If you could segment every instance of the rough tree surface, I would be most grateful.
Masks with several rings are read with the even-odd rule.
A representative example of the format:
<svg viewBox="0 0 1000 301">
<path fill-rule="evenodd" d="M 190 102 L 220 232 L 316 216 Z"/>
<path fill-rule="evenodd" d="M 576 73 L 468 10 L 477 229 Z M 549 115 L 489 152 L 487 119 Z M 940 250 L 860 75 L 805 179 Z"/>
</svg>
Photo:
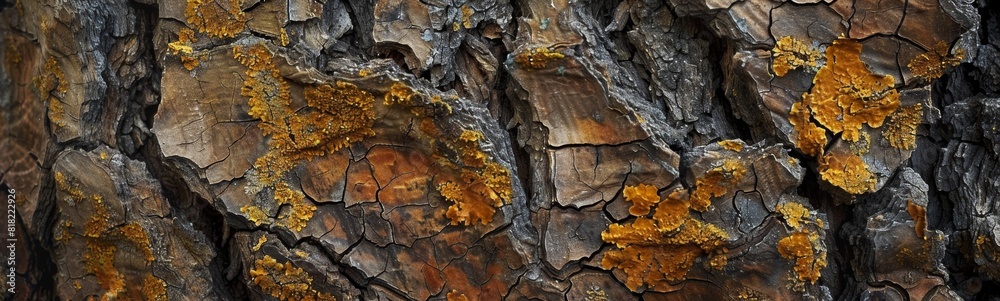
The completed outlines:
<svg viewBox="0 0 1000 301">
<path fill-rule="evenodd" d="M 0 0 L 0 188 L 15 195 L 16 252 L 14 300 L 969 300 L 1000 300 L 1000 3 L 987 0 L 641 0 L 610 1 L 524 0 Z"/>
</svg>

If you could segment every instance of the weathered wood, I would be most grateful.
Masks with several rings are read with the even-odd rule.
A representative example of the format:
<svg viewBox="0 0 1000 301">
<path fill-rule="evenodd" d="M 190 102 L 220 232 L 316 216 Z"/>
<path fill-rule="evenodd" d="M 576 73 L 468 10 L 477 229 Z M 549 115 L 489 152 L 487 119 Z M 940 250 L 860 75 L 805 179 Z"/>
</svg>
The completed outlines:
<svg viewBox="0 0 1000 301">
<path fill-rule="evenodd" d="M 856 300 L 947 300 L 995 298 L 1000 290 L 1000 168 L 1000 8 L 986 0 L 806 0 L 450 1 L 372 0 L 0 1 L 0 187 L 16 189 L 17 299 L 240 300 Z"/>
</svg>

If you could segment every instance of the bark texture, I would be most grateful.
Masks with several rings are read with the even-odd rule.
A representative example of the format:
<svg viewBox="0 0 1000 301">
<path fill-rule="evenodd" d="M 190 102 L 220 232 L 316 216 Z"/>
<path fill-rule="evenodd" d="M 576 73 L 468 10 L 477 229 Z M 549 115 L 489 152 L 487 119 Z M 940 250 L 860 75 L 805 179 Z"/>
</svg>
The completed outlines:
<svg viewBox="0 0 1000 301">
<path fill-rule="evenodd" d="M 474 0 L 122 0 L 10 1 L 0 1 L 0 115 L 0 187 L 16 190 L 17 300 L 692 300 L 994 300 L 1000 297 L 1000 23 L 1000 6 L 988 0 L 665 0 L 590 1 Z"/>
</svg>

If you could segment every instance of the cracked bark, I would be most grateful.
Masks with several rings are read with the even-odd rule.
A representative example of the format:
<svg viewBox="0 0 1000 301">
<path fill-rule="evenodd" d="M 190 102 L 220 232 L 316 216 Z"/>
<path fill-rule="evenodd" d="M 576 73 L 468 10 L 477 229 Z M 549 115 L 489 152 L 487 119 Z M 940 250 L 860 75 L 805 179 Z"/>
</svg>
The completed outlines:
<svg viewBox="0 0 1000 301">
<path fill-rule="evenodd" d="M 341 300 L 510 299 L 575 300 L 797 299 L 986 300 L 1000 296 L 1000 87 L 1000 7 L 988 1 L 881 0 L 823 1 L 636 0 L 604 2 L 504 0 L 434 1 L 396 0 L 12 1 L 0 1 L 0 115 L 0 187 L 17 190 L 17 300 L 69 299 L 269 300 L 336 297 Z M 902 107 L 922 106 L 911 150 L 887 143 L 886 126 L 860 125 L 863 144 L 832 131 L 815 116 L 805 118 L 828 132 L 825 154 L 855 154 L 874 178 L 872 190 L 854 196 L 824 174 L 828 162 L 803 152 L 790 111 L 814 86 L 819 66 L 797 68 L 780 77 L 771 72 L 773 46 L 790 36 L 823 53 L 840 37 L 861 42 L 860 59 L 874 75 L 891 75 Z M 651 220 L 664 224 L 659 206 L 644 216 L 626 187 L 655 187 L 654 203 L 689 202 L 681 212 L 688 225 L 650 238 L 651 258 L 639 257 L 646 270 L 606 263 L 629 245 L 611 243 L 610 230 Z M 724 235 L 718 248 L 697 249 L 680 276 L 664 280 L 663 255 L 697 246 L 676 237 L 695 224 L 716 226 Z M 918 77 L 907 64 L 940 42 L 966 55 L 936 81 Z M 343 116 L 322 106 L 361 99 L 372 106 Z M 270 182 L 260 157 L 294 160 Z M 274 59 L 262 63 L 234 53 L 259 44 Z M 291 146 L 283 145 L 265 121 L 288 133 Z M 332 99 L 309 100 L 323 86 L 333 87 Z M 218 29 L 226 19 L 235 23 L 232 34 Z M 372 123 L 352 129 L 370 111 Z M 706 194 L 708 205 L 698 209 L 695 201 Z"/>
</svg>

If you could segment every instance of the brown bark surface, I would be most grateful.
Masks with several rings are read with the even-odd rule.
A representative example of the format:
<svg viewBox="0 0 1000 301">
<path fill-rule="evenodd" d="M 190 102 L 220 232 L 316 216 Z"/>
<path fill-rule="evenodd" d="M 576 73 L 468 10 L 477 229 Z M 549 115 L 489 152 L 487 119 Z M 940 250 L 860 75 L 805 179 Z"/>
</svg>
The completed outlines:
<svg viewBox="0 0 1000 301">
<path fill-rule="evenodd" d="M 465 0 L 455 1 L 347 0 L 0 0 L 0 187 L 15 200 L 16 292 L 5 297 L 17 300 L 991 300 L 1000 297 L 1000 15 L 1000 6 L 987 0 L 656 0 L 599 1 Z"/>
</svg>

